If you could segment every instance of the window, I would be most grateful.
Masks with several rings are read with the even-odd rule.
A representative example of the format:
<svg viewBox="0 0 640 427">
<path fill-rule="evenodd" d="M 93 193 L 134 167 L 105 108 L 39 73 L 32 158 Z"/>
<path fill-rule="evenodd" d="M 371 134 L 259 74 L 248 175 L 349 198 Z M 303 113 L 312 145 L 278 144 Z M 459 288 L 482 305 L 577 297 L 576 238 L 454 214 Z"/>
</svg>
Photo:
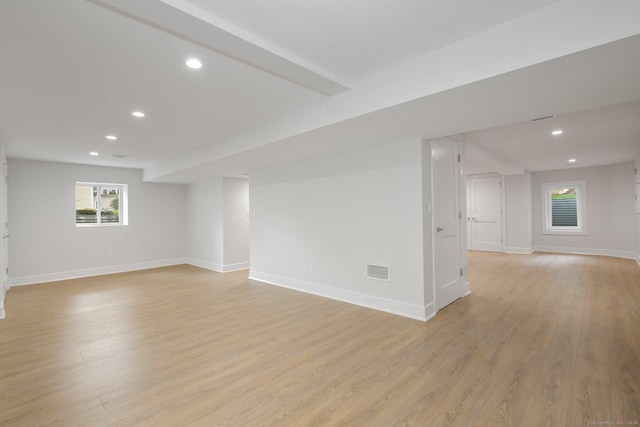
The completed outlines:
<svg viewBox="0 0 640 427">
<path fill-rule="evenodd" d="M 77 182 L 75 188 L 76 202 L 75 206 L 76 220 L 76 226 L 117 225 L 128 225 L 127 206 L 127 184 L 121 184 L 93 183 L 81 182 Z"/>
<path fill-rule="evenodd" d="M 586 185 L 585 181 L 573 181 L 569 182 L 564 182 L 543 184 L 543 213 L 544 223 L 543 234 L 561 234 L 586 235 Z"/>
</svg>

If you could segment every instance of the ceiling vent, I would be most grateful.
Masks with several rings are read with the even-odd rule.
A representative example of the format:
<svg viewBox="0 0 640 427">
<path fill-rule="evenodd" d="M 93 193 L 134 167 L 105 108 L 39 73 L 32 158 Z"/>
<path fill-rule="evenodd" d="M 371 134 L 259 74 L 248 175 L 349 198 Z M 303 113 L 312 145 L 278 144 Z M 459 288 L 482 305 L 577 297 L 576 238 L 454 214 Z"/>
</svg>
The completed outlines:
<svg viewBox="0 0 640 427">
<path fill-rule="evenodd" d="M 551 119 L 557 117 L 554 115 L 547 115 L 549 116 L 545 116 L 532 119 L 533 122 L 541 121 Z"/>
<path fill-rule="evenodd" d="M 366 277 L 373 279 L 386 281 L 390 281 L 390 266 L 386 266 L 366 264 Z"/>
<path fill-rule="evenodd" d="M 127 156 L 128 155 L 120 154 L 113 154 L 112 157 L 117 158 L 126 158 Z"/>
</svg>

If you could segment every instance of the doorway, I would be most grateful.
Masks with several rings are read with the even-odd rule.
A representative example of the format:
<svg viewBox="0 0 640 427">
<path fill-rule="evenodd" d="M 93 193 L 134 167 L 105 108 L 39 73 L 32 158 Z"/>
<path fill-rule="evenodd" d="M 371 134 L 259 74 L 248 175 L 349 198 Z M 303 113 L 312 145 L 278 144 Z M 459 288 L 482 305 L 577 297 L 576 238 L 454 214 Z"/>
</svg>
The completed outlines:
<svg viewBox="0 0 640 427">
<path fill-rule="evenodd" d="M 504 232 L 503 228 L 504 196 L 503 192 L 504 184 L 504 177 L 500 176 L 468 177 L 466 186 L 467 192 L 467 249 L 477 251 L 503 252 L 503 238 Z"/>
<path fill-rule="evenodd" d="M 463 288 L 463 275 L 461 250 L 462 232 L 461 223 L 462 215 L 461 185 L 462 181 L 460 164 L 461 160 L 460 143 L 454 139 L 449 137 L 431 140 L 431 157 L 433 216 L 433 249 L 435 296 L 435 307 L 437 312 L 464 295 Z"/>
</svg>

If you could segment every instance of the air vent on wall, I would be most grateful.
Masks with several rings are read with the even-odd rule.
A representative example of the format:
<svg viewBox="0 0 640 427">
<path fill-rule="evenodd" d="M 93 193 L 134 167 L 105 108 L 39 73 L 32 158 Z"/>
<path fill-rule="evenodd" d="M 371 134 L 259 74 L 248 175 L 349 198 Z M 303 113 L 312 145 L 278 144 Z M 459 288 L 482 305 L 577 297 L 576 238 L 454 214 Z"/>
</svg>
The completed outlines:
<svg viewBox="0 0 640 427">
<path fill-rule="evenodd" d="M 386 266 L 366 264 L 366 277 L 373 279 L 386 281 L 390 281 L 390 266 Z"/>
</svg>

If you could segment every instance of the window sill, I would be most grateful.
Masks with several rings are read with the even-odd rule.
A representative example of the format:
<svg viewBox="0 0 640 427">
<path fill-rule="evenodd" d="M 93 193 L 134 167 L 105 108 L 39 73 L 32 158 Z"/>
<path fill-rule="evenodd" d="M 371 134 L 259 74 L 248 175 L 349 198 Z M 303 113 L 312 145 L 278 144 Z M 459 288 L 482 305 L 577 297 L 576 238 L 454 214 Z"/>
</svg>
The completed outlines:
<svg viewBox="0 0 640 427">
<path fill-rule="evenodd" d="M 118 227 L 127 226 L 127 224 L 115 223 L 102 223 L 100 224 L 75 224 L 77 229 L 78 228 L 86 228 L 105 227 Z"/>
<path fill-rule="evenodd" d="M 571 231 L 567 230 L 544 230 L 543 229 L 542 234 L 547 235 L 551 235 L 580 236 L 586 236 L 587 234 L 586 230 Z"/>
</svg>

